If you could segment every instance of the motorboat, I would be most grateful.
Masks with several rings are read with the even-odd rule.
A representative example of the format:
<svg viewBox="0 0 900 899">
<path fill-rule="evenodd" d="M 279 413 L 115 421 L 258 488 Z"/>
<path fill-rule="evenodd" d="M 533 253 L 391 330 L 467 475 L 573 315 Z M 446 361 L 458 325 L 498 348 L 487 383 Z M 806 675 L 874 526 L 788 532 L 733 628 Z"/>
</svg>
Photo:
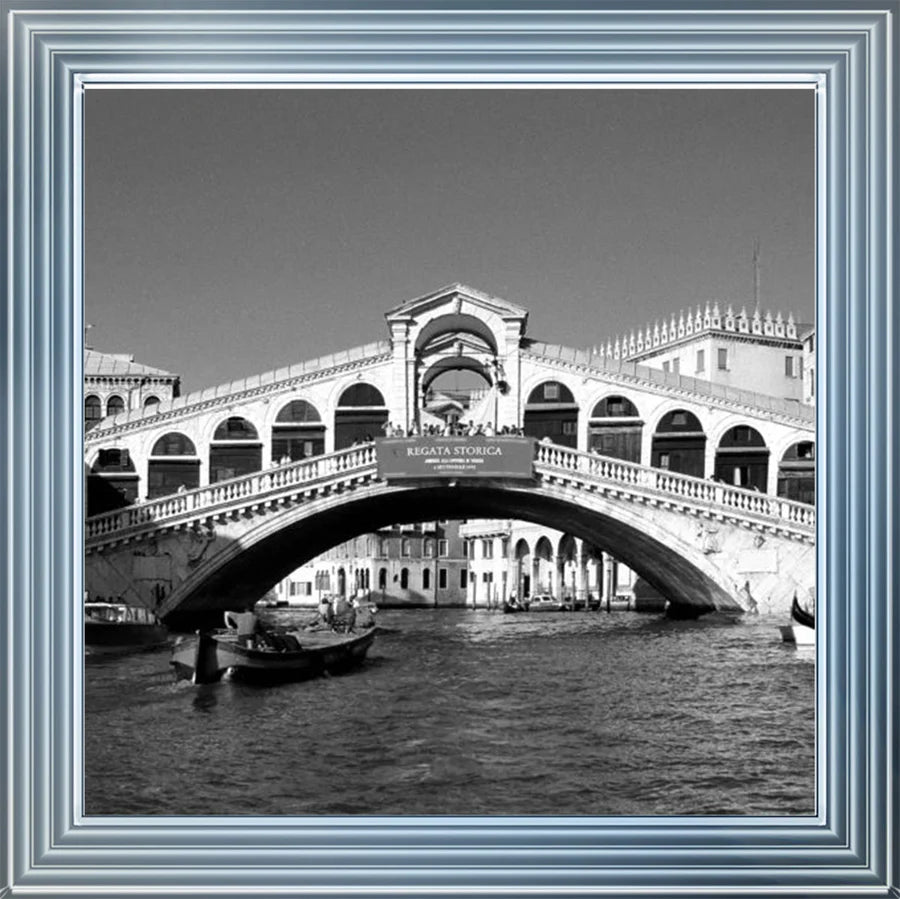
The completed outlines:
<svg viewBox="0 0 900 899">
<path fill-rule="evenodd" d="M 252 626 L 246 626 L 247 616 L 256 617 L 249 613 L 233 615 L 238 624 L 180 639 L 174 647 L 171 662 L 177 678 L 201 684 L 218 682 L 227 672 L 230 679 L 256 683 L 274 683 L 303 680 L 322 675 L 342 673 L 361 664 L 374 640 L 377 628 L 373 625 L 364 628 L 341 631 L 321 626 L 291 630 L 260 627 L 259 621 Z"/>
<path fill-rule="evenodd" d="M 793 599 L 791 610 L 791 624 L 779 626 L 783 642 L 799 645 L 815 645 L 815 614 L 803 608 L 795 595 Z"/>
<path fill-rule="evenodd" d="M 563 611 L 567 610 L 567 606 L 561 601 L 549 594 L 537 594 L 529 599 L 526 607 L 528 611 L 533 612 L 558 611 Z"/>
<path fill-rule="evenodd" d="M 97 601 L 84 603 L 84 636 L 86 655 L 107 655 L 155 649 L 168 645 L 169 632 L 152 611 L 142 606 L 137 606 L 122 602 Z"/>
</svg>

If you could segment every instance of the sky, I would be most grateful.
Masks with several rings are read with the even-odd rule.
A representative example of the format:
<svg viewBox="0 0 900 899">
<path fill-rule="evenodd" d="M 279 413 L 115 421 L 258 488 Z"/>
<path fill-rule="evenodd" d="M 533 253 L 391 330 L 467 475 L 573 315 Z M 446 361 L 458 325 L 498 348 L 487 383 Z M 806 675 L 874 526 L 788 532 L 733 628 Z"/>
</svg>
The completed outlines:
<svg viewBox="0 0 900 899">
<path fill-rule="evenodd" d="M 180 374 L 184 393 L 388 337 L 384 311 L 458 281 L 529 309 L 528 336 L 573 347 L 591 347 L 689 306 L 716 300 L 753 309 L 755 240 L 760 244 L 760 306 L 814 321 L 814 96 L 807 90 L 462 89 L 114 90 L 88 88 L 85 100 L 85 315 L 88 345 L 108 353 L 132 353 L 137 361 Z"/>
</svg>

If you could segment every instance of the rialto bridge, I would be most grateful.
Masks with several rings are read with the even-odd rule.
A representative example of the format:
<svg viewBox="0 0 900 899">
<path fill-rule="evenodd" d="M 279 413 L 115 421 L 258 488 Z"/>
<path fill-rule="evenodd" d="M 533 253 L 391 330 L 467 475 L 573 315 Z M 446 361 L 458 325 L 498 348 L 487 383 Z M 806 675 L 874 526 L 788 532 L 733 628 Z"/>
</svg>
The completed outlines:
<svg viewBox="0 0 900 899">
<path fill-rule="evenodd" d="M 786 613 L 792 595 L 813 589 L 815 574 L 815 515 L 813 505 L 795 500 L 799 472 L 807 499 L 813 489 L 814 411 L 792 402 L 532 340 L 526 336 L 526 310 L 459 284 L 388 311 L 389 339 L 104 419 L 85 436 L 88 513 L 86 525 L 86 590 L 93 595 L 120 595 L 153 607 L 169 619 L 251 603 L 296 567 L 343 540 L 397 522 L 452 518 L 506 517 L 540 522 L 598 545 L 636 570 L 683 611 L 734 610 Z M 382 437 L 388 424 L 409 435 L 435 431 L 454 418 L 482 424 L 487 435 L 515 430 L 533 440 L 531 477 L 423 477 L 408 482 L 380 479 L 373 439 Z M 448 371 L 471 371 L 485 386 L 462 397 L 440 387 Z"/>
</svg>

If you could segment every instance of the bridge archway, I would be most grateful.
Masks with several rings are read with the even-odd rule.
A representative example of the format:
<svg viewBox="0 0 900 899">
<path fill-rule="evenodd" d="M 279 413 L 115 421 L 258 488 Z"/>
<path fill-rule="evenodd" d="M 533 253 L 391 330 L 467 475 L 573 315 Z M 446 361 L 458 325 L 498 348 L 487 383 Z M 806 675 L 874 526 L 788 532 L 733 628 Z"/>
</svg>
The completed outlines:
<svg viewBox="0 0 900 899">
<path fill-rule="evenodd" d="M 140 479 L 128 450 L 120 448 L 99 449 L 87 479 L 87 515 L 99 514 L 133 504 L 138 498 Z"/>
<path fill-rule="evenodd" d="M 248 419 L 238 416 L 231 416 L 217 425 L 210 443 L 209 456 L 209 482 L 214 483 L 259 471 L 262 467 L 262 445 L 257 428 Z"/>
<path fill-rule="evenodd" d="M 687 539 L 676 536 L 665 524 L 643 517 L 639 511 L 595 493 L 587 496 L 582 492 L 553 484 L 524 485 L 490 480 L 476 486 L 431 486 L 400 488 L 376 481 L 347 495 L 330 495 L 272 514 L 237 540 L 231 541 L 194 567 L 159 608 L 162 615 L 247 606 L 302 564 L 342 542 L 400 521 L 413 522 L 432 518 L 466 519 L 502 517 L 531 521 L 596 544 L 637 572 L 685 614 L 699 614 L 719 608 L 740 611 L 739 587 L 694 538 L 695 526 Z M 533 548 L 533 563 L 545 565 L 549 580 L 555 553 L 548 539 Z M 537 592 L 540 585 L 532 569 L 531 593 Z"/>
<path fill-rule="evenodd" d="M 201 461 L 194 444 L 187 436 L 179 432 L 168 432 L 156 440 L 151 450 L 148 465 L 147 498 L 151 499 L 176 493 L 180 488 L 187 490 L 193 489 L 200 486 L 200 469 Z"/>
<path fill-rule="evenodd" d="M 765 493 L 768 485 L 768 473 L 769 451 L 760 432 L 748 425 L 736 425 L 725 432 L 720 441 L 716 452 L 714 476 L 725 483 L 737 486 L 756 489 Z"/>
<path fill-rule="evenodd" d="M 643 422 L 636 406 L 630 399 L 621 395 L 612 395 L 599 400 L 592 409 L 589 422 L 589 449 L 600 454 L 640 464 Z"/>
<path fill-rule="evenodd" d="M 280 408 L 272 425 L 271 460 L 277 462 L 284 458 L 294 461 L 325 453 L 325 426 L 320 414 L 313 404 L 303 399 L 292 399 Z"/>
<path fill-rule="evenodd" d="M 384 427 L 388 420 L 388 410 L 383 394 L 374 386 L 365 382 L 357 382 L 344 389 L 339 398 L 335 412 L 334 423 L 335 450 L 345 449 L 357 443 L 369 442 L 373 439 L 384 435 Z"/>
<path fill-rule="evenodd" d="M 779 496 L 811 505 L 815 503 L 815 445 L 813 441 L 801 441 L 793 444 L 785 451 L 779 464 L 777 490 Z"/>
<path fill-rule="evenodd" d="M 548 438 L 556 444 L 572 448 L 577 448 L 578 420 L 579 407 L 570 388 L 558 380 L 547 380 L 534 387 L 529 394 L 524 410 L 523 422 L 525 435 L 539 439 Z"/>
<path fill-rule="evenodd" d="M 676 409 L 664 415 L 657 426 L 651 446 L 651 463 L 653 467 L 698 477 L 704 477 L 706 435 L 697 416 L 685 409 Z"/>
</svg>

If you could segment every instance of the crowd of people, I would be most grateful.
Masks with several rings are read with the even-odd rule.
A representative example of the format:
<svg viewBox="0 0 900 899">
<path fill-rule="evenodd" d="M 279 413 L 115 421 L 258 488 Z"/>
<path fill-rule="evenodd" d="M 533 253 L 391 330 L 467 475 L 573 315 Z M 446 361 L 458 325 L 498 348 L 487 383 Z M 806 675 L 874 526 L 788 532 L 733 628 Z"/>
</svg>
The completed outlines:
<svg viewBox="0 0 900 899">
<path fill-rule="evenodd" d="M 498 436 L 525 436 L 524 428 L 516 426 L 504 426 L 497 428 L 490 422 L 480 423 L 457 421 L 447 421 L 441 424 L 427 424 L 420 427 L 414 423 L 407 429 L 389 422 L 384 425 L 384 432 L 386 437 L 407 437 L 426 436 L 430 437 L 447 436 L 487 437 Z"/>
</svg>

